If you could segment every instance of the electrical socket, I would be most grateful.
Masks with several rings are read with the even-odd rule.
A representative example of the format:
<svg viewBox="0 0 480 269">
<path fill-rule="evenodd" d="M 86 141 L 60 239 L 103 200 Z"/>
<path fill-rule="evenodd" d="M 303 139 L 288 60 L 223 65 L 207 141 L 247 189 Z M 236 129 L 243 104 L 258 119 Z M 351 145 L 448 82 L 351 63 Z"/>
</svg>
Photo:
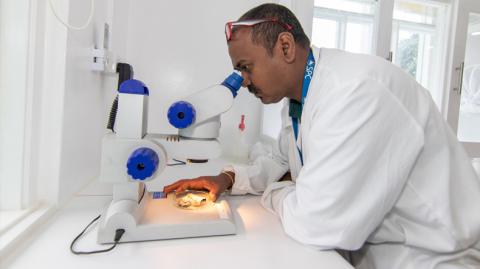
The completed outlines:
<svg viewBox="0 0 480 269">
<path fill-rule="evenodd" d="M 116 60 L 115 56 L 113 52 L 109 50 L 110 30 L 109 23 L 104 23 L 102 44 L 101 49 L 93 48 L 92 52 L 93 60 L 92 67 L 91 67 L 93 71 L 97 71 L 107 73 L 116 73 Z"/>
<path fill-rule="evenodd" d="M 116 71 L 116 60 L 113 52 L 105 49 L 94 49 L 96 48 L 92 49 L 92 59 L 93 61 L 91 65 L 91 70 L 96 71 L 108 73 L 115 73 Z"/>
</svg>

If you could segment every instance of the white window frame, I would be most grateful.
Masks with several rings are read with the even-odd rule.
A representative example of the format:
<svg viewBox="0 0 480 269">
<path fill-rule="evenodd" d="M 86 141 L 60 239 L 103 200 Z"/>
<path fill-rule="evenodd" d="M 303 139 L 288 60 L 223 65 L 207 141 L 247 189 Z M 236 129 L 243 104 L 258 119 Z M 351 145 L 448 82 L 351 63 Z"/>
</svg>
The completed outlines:
<svg viewBox="0 0 480 269">
<path fill-rule="evenodd" d="M 2 22 L 15 31 L 0 36 L 2 38 L 9 38 L 8 43 L 12 39 L 20 45 L 12 54 L 2 59 L 6 61 L 10 72 L 18 72 L 20 78 L 16 78 L 14 83 L 9 83 L 8 88 L 0 88 L 0 91 L 10 91 L 17 89 L 24 89 L 23 120 L 23 128 L 20 132 L 22 137 L 22 154 L 16 161 L 21 162 L 21 169 L 14 180 L 8 179 L 8 185 L 4 178 L 0 178 L 0 187 L 3 193 L 8 193 L 7 204 L 4 197 L 0 197 L 0 217 L 2 221 L 0 229 L 0 256 L 2 260 L 12 253 L 16 246 L 30 236 L 32 231 L 39 228 L 42 223 L 52 216 L 56 209 L 58 192 L 57 187 L 58 178 L 53 176 L 47 178 L 44 171 L 48 170 L 50 174 L 55 174 L 59 166 L 58 161 L 51 157 L 57 156 L 60 142 L 57 138 L 54 143 L 44 137 L 52 137 L 52 127 L 62 126 L 60 121 L 48 119 L 45 111 L 64 105 L 59 102 L 63 97 L 51 98 L 57 94 L 50 85 L 42 78 L 51 71 L 47 71 L 51 66 L 45 66 L 44 59 L 49 59 L 44 47 L 49 46 L 45 42 L 59 42 L 52 39 L 55 35 L 51 34 L 48 39 L 45 32 L 52 32 L 51 27 L 45 17 L 46 7 L 45 3 L 34 0 L 0 0 L 0 8 L 6 8 L 1 12 L 8 12 L 9 17 L 4 16 Z M 13 61 L 20 61 L 18 65 L 8 65 Z M 0 46 L 5 45 L 4 40 L 0 40 Z M 54 161 L 55 165 L 48 165 Z M 0 92 L 0 97 L 4 95 Z M 47 127 L 44 123 L 49 123 Z"/>
<path fill-rule="evenodd" d="M 424 34 L 435 34 L 435 27 L 424 24 L 417 23 L 413 23 L 399 20 L 394 20 L 392 26 L 392 43 L 397 44 L 398 39 L 400 30 L 407 30 Z M 422 70 L 424 66 L 422 62 L 418 62 L 417 67 L 416 79 L 421 81 L 425 72 Z M 419 45 L 419 50 L 418 54 L 421 55 L 425 54 L 425 44 Z M 392 52 L 394 58 L 399 47 L 395 47 Z M 422 38 L 419 42 L 421 43 L 425 43 Z M 422 59 L 423 57 L 418 56 Z"/>
<path fill-rule="evenodd" d="M 0 154 L 0 210 L 20 210 L 22 207 L 22 191 L 24 183 L 23 176 L 24 168 L 26 164 L 25 159 L 26 146 L 27 112 L 26 105 L 30 96 L 27 86 L 28 46 L 28 1 L 10 1 L 0 0 L 0 40 L 0 56 L 1 60 L 0 71 L 0 104 L 1 106 L 0 125 L 3 130 L 1 134 L 2 151 Z"/>
<path fill-rule="evenodd" d="M 432 66 L 435 68 L 439 68 L 439 73 L 438 77 L 446 77 L 449 71 L 449 62 L 448 60 L 451 54 L 449 41 L 452 35 L 451 28 L 453 24 L 451 20 L 454 6 L 457 0 L 409 0 L 409 2 L 416 2 L 422 4 L 429 4 L 433 6 L 438 6 L 441 4 L 449 4 L 450 8 L 447 10 L 443 21 L 436 22 L 435 26 L 430 24 L 413 22 L 395 19 L 390 20 L 391 25 L 392 43 L 397 44 L 396 40 L 392 39 L 398 39 L 399 28 L 421 33 L 435 33 L 438 28 L 447 29 L 441 33 L 444 35 L 437 36 L 443 40 L 443 42 L 437 45 L 437 53 L 443 56 L 440 59 L 436 58 L 439 62 Z M 447 118 L 446 105 L 447 99 L 445 93 L 446 93 L 447 81 L 445 80 L 439 80 L 436 84 L 427 86 L 427 88 L 434 91 L 441 88 L 441 92 L 431 92 L 433 97 L 444 117 Z M 416 78 L 421 84 L 425 84 L 423 75 L 427 74 L 429 70 L 425 70 L 431 67 L 429 64 L 425 64 L 419 60 L 417 64 L 417 71 Z M 391 12 L 393 19 L 394 0 L 381 0 L 390 2 L 388 6 L 392 9 Z M 419 57 L 417 58 L 424 59 L 420 55 L 423 46 L 425 45 L 419 44 Z M 396 49 L 392 49 L 392 58 L 395 58 Z M 421 39 L 420 43 L 426 41 Z M 435 57 L 438 55 L 431 55 L 431 57 Z"/>
<path fill-rule="evenodd" d="M 336 22 L 338 26 L 337 31 L 337 47 L 340 49 L 345 49 L 346 43 L 346 29 L 348 23 L 368 24 L 373 23 L 371 24 L 375 25 L 375 16 L 372 17 L 368 15 L 361 14 L 345 11 L 340 11 L 322 7 L 314 7 L 313 16 L 312 21 L 314 17 L 315 18 L 331 20 Z M 374 50 L 372 45 L 372 49 L 370 52 L 371 54 Z M 374 31 L 374 26 L 372 29 L 372 34 Z M 372 42 L 373 45 L 373 39 Z"/>
</svg>

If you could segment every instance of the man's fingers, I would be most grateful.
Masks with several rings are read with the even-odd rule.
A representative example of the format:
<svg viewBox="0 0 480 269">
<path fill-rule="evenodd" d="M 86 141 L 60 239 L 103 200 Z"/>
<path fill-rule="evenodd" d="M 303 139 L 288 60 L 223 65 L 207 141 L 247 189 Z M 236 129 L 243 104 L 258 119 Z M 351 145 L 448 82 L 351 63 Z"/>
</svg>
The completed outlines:
<svg viewBox="0 0 480 269">
<path fill-rule="evenodd" d="M 212 191 L 210 191 L 209 194 L 212 201 L 214 202 L 216 201 L 218 197 L 217 198 L 217 193 Z"/>
<path fill-rule="evenodd" d="M 175 191 L 178 193 L 185 191 L 185 190 L 191 188 L 189 187 L 188 186 L 184 184 L 185 185 L 180 185 Z"/>
<path fill-rule="evenodd" d="M 180 180 L 172 184 L 165 186 L 163 190 L 164 193 L 167 194 L 174 191 L 175 190 L 181 185 L 185 183 L 183 182 L 186 180 Z"/>
<path fill-rule="evenodd" d="M 187 189 L 194 189 L 198 190 L 207 188 L 204 185 L 201 180 L 197 179 L 184 179 L 176 182 L 170 185 L 164 187 L 164 193 L 169 193 L 174 191 L 179 192 L 183 191 Z"/>
<path fill-rule="evenodd" d="M 219 192 L 219 188 L 217 184 L 213 184 L 211 181 L 207 181 L 204 188 L 208 190 L 209 191 L 209 195 L 212 201 L 216 201 L 218 197 Z"/>
<path fill-rule="evenodd" d="M 177 192 L 181 192 L 187 190 L 187 189 L 196 190 L 205 190 L 205 189 L 210 191 L 210 188 L 206 182 L 200 179 L 193 179 L 191 180 L 187 180 L 176 189 Z"/>
<path fill-rule="evenodd" d="M 219 187 L 215 184 L 209 178 L 199 177 L 201 178 L 190 179 L 186 179 L 180 180 L 170 185 L 164 187 L 164 193 L 167 194 L 174 191 L 178 193 L 182 192 L 188 189 L 195 190 L 205 190 L 209 191 L 209 194 L 212 201 L 216 201 L 218 197 L 219 191 Z"/>
</svg>

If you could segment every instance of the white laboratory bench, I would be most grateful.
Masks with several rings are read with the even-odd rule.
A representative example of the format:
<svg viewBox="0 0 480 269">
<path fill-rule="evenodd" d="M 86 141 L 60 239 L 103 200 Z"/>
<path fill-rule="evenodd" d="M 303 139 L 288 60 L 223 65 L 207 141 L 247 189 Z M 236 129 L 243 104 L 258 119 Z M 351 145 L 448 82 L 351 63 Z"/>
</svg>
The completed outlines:
<svg viewBox="0 0 480 269">
<path fill-rule="evenodd" d="M 69 246 L 72 240 L 92 219 L 98 215 L 109 202 L 111 198 L 107 196 L 76 196 L 65 207 L 58 211 L 54 217 L 45 224 L 28 246 L 22 246 L 18 253 L 5 264 L 5 268 L 18 269 L 45 268 L 67 268 L 71 269 L 80 268 L 113 268 L 117 269 L 146 268 L 207 268 L 211 269 L 220 268 L 273 268 L 277 269 L 312 268 L 346 269 L 351 267 L 336 251 L 320 251 L 304 246 L 285 235 L 278 218 L 263 208 L 260 204 L 259 197 L 251 196 L 235 196 L 227 197 L 231 207 L 237 227 L 236 235 L 143 242 L 118 244 L 116 248 L 107 253 L 77 256 L 70 253 Z M 96 226 L 77 243 L 76 249 L 85 251 L 106 247 L 96 244 Z"/>
</svg>

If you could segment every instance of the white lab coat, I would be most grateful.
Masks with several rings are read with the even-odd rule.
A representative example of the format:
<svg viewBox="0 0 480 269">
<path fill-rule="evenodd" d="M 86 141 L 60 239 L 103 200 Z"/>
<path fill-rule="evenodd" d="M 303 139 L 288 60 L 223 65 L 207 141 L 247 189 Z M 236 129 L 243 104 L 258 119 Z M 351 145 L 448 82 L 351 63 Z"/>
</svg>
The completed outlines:
<svg viewBox="0 0 480 269">
<path fill-rule="evenodd" d="M 303 151 L 304 166 L 302 167 L 296 147 L 287 107 L 282 111 L 283 127 L 277 147 L 255 147 L 251 154 L 252 162 L 248 167 L 232 166 L 237 178 L 231 194 L 263 193 L 262 202 L 265 207 L 279 215 L 286 234 L 302 243 L 321 249 L 357 250 L 351 253 L 352 263 L 358 268 L 423 268 L 480 268 L 480 183 L 466 153 L 436 107 L 429 93 L 404 72 L 381 58 L 328 49 L 314 49 L 317 64 L 303 110 L 297 144 Z M 289 169 L 294 182 L 275 182 Z"/>
</svg>

